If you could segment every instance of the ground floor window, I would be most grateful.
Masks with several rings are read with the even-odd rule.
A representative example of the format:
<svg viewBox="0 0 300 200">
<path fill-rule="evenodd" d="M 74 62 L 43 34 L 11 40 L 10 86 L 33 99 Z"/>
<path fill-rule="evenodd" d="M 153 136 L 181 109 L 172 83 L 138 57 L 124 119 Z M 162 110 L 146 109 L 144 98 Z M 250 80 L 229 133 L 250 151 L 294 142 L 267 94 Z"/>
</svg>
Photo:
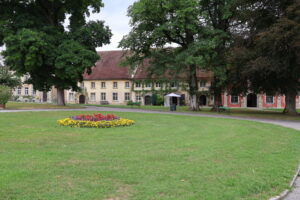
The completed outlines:
<svg viewBox="0 0 300 200">
<path fill-rule="evenodd" d="M 101 93 L 101 101 L 106 101 L 106 93 Z"/>
<path fill-rule="evenodd" d="M 21 87 L 18 87 L 17 92 L 18 95 L 21 95 Z"/>
<path fill-rule="evenodd" d="M 118 93 L 113 93 L 113 101 L 118 101 Z"/>
<path fill-rule="evenodd" d="M 271 104 L 275 103 L 274 102 L 274 100 L 273 96 L 267 95 L 266 98 L 266 103 Z"/>
<path fill-rule="evenodd" d="M 136 94 L 136 102 L 141 102 L 141 95 L 140 94 Z"/>
<path fill-rule="evenodd" d="M 91 101 L 96 101 L 96 94 L 95 93 L 91 93 L 90 96 Z"/>
<path fill-rule="evenodd" d="M 74 101 L 74 93 L 69 93 L 69 101 Z"/>
<path fill-rule="evenodd" d="M 237 104 L 239 101 L 238 96 L 232 95 L 231 98 L 231 103 L 233 104 Z"/>
<path fill-rule="evenodd" d="M 125 101 L 130 101 L 130 93 L 125 93 Z"/>
</svg>

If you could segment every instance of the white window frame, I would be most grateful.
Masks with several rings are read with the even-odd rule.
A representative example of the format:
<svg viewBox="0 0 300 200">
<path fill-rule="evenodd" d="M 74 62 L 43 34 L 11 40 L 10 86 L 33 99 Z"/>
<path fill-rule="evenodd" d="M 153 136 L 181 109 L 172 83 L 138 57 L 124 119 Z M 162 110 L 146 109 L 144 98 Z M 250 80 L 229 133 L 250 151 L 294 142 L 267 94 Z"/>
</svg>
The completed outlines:
<svg viewBox="0 0 300 200">
<path fill-rule="evenodd" d="M 141 82 L 136 82 L 135 85 L 136 88 L 141 88 Z"/>
<path fill-rule="evenodd" d="M 230 98 L 231 105 L 232 104 L 238 104 L 239 102 L 239 96 L 235 95 L 231 95 Z M 237 98 L 237 102 L 232 101 L 235 96 Z"/>
<path fill-rule="evenodd" d="M 114 101 L 118 101 L 118 93 L 116 92 L 115 91 L 112 95 L 112 100 Z M 116 97 L 116 98 L 115 99 L 115 97 Z"/>
<path fill-rule="evenodd" d="M 19 87 L 17 89 L 17 94 L 20 95 L 22 94 L 22 89 L 23 88 Z"/>
<path fill-rule="evenodd" d="M 130 83 L 129 82 L 125 82 L 125 88 L 128 88 L 126 89 L 130 88 Z"/>
<path fill-rule="evenodd" d="M 113 82 L 113 89 L 117 89 L 118 87 L 118 82 Z"/>
<path fill-rule="evenodd" d="M 106 82 L 101 82 L 101 88 L 104 89 L 106 88 Z"/>
<path fill-rule="evenodd" d="M 141 102 L 142 98 L 140 94 L 136 94 L 135 98 L 136 100 L 136 102 Z"/>
<path fill-rule="evenodd" d="M 69 100 L 70 101 L 74 101 L 74 93 L 70 92 L 72 93 L 69 93 L 69 98 L 68 96 Z"/>
<path fill-rule="evenodd" d="M 96 89 L 96 83 L 95 82 L 91 82 L 91 89 Z"/>
<path fill-rule="evenodd" d="M 151 88 L 152 84 L 149 82 L 148 81 L 145 85 L 146 88 Z"/>
<path fill-rule="evenodd" d="M 124 97 L 125 101 L 130 101 L 130 94 L 131 93 L 127 92 L 125 94 L 124 92 Z"/>
<path fill-rule="evenodd" d="M 161 83 L 160 82 L 156 82 L 156 86 L 157 88 L 161 88 Z"/>
<path fill-rule="evenodd" d="M 266 94 L 265 99 L 266 104 L 274 104 L 274 96 L 268 95 L 267 96 Z M 271 96 L 272 98 L 272 102 L 268 102 L 268 100 Z"/>
<path fill-rule="evenodd" d="M 96 100 L 96 93 L 92 92 L 94 93 L 90 93 L 90 101 L 95 102 Z"/>
<path fill-rule="evenodd" d="M 206 87 L 207 82 L 205 80 L 201 80 L 200 83 L 200 87 Z"/>
<path fill-rule="evenodd" d="M 101 101 L 106 101 L 106 94 L 107 93 L 103 92 L 99 95 L 101 96 Z"/>
<path fill-rule="evenodd" d="M 24 91 L 26 91 L 24 93 L 25 95 L 29 95 L 29 88 L 27 87 L 26 86 Z"/>
</svg>

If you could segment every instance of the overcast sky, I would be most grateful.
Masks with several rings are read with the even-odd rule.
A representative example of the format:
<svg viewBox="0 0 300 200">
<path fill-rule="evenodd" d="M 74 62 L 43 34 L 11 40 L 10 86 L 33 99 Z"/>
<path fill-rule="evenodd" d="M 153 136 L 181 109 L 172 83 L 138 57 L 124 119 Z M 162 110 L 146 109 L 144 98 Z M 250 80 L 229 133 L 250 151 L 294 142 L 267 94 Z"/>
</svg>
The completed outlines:
<svg viewBox="0 0 300 200">
<path fill-rule="evenodd" d="M 113 35 L 112 39 L 111 40 L 111 44 L 105 46 L 97 49 L 98 50 L 116 50 L 118 46 L 119 42 L 125 34 L 126 35 L 130 30 L 129 23 L 129 19 L 127 16 L 127 10 L 130 5 L 132 5 L 135 0 L 102 0 L 104 4 L 104 7 L 99 14 L 92 14 L 90 18 L 90 19 L 95 20 L 104 20 L 106 25 L 108 25 L 112 31 Z"/>
</svg>

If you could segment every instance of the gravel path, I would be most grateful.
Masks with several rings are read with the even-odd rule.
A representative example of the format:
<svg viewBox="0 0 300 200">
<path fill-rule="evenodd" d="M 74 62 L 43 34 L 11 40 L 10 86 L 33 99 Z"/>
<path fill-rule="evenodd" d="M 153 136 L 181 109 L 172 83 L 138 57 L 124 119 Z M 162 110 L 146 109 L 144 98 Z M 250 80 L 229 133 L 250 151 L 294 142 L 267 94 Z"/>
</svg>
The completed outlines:
<svg viewBox="0 0 300 200">
<path fill-rule="evenodd" d="M 0 110 L 0 113 L 15 112 L 29 112 L 60 111 L 100 111 L 121 112 L 130 112 L 149 113 L 168 114 L 186 116 L 207 117 L 219 118 L 230 119 L 244 120 L 253 121 L 278 125 L 289 128 L 295 129 L 300 131 L 300 122 L 292 121 L 280 120 L 264 119 L 256 118 L 240 117 L 236 116 L 218 115 L 211 114 L 191 113 L 174 112 L 164 111 L 154 111 L 150 110 L 134 109 L 121 108 L 99 107 L 93 106 L 89 106 L 84 109 L 47 109 L 25 110 Z M 300 180 L 299 176 L 296 180 L 295 185 L 293 189 L 284 199 L 285 200 L 300 200 Z"/>
</svg>

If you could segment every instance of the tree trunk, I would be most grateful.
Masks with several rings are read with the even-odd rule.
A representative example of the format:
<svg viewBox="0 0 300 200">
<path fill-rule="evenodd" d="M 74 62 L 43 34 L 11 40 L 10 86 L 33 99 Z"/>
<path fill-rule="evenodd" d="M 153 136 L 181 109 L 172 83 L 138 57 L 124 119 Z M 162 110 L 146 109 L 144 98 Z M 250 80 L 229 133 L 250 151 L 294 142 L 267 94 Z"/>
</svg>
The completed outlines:
<svg viewBox="0 0 300 200">
<path fill-rule="evenodd" d="M 189 87 L 189 110 L 194 111 L 199 111 L 199 107 L 198 94 L 197 96 L 198 90 L 197 72 L 197 67 L 194 65 L 190 65 L 189 68 L 189 81 L 188 79 Z"/>
<path fill-rule="evenodd" d="M 43 92 L 42 96 L 43 94 L 42 101 L 43 102 L 47 102 L 47 91 L 43 91 Z"/>
<path fill-rule="evenodd" d="M 57 88 L 57 105 L 65 106 L 64 89 L 61 89 Z"/>
<path fill-rule="evenodd" d="M 197 99 L 197 95 L 195 93 L 194 95 L 190 95 L 189 98 L 189 110 L 194 111 L 199 111 L 199 103 Z"/>
<path fill-rule="evenodd" d="M 297 92 L 292 90 L 290 90 L 286 92 L 285 97 L 285 105 L 286 103 L 285 108 L 283 112 L 286 114 L 295 115 L 297 115 L 298 114 L 296 110 L 296 100 Z"/>
<path fill-rule="evenodd" d="M 214 102 L 213 106 L 211 110 L 213 111 L 217 111 L 218 112 L 221 105 L 222 107 L 222 101 L 221 92 L 217 91 L 213 91 L 215 92 L 214 97 Z"/>
</svg>

